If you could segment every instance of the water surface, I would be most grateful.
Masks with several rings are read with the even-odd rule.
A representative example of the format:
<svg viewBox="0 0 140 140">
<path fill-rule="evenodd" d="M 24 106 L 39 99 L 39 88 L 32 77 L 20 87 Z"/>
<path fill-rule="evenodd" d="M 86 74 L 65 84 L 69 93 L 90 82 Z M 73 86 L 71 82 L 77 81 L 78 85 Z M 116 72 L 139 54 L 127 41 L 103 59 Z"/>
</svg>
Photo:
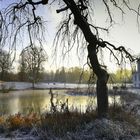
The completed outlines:
<svg viewBox="0 0 140 140">
<path fill-rule="evenodd" d="M 9 93 L 1 93 L 0 96 L 0 113 L 2 114 L 6 114 L 10 115 L 11 114 L 15 114 L 19 112 L 25 114 L 31 112 L 38 112 L 42 113 L 46 112 L 50 112 L 50 108 L 51 104 L 50 101 L 51 95 L 49 94 L 49 90 L 24 90 L 20 91 L 12 91 Z M 75 110 L 83 112 L 85 112 L 88 107 L 89 110 L 90 108 L 95 109 L 96 109 L 96 97 L 94 96 L 78 95 L 80 96 L 70 95 L 66 94 L 66 90 L 53 90 L 54 95 L 54 99 L 53 101 L 55 105 L 57 105 L 58 110 L 60 110 L 62 104 L 67 102 L 66 101 L 68 98 L 68 106 L 70 111 L 74 111 Z M 110 104 L 114 102 L 114 101 L 113 97 L 109 96 L 109 102 Z M 116 102 L 120 102 L 120 96 L 116 96 Z"/>
</svg>

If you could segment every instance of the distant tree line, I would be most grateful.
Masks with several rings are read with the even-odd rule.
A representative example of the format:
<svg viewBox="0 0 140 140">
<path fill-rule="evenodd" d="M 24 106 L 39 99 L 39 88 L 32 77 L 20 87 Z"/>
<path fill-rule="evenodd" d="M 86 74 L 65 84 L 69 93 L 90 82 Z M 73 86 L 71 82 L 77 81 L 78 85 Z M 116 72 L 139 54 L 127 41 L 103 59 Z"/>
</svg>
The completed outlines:
<svg viewBox="0 0 140 140">
<path fill-rule="evenodd" d="M 45 72 L 44 75 L 44 81 L 47 82 L 55 82 L 70 83 L 88 83 L 90 79 L 91 74 L 90 70 L 85 69 L 87 70 L 85 70 L 79 67 L 75 67 L 67 68 L 61 67 L 63 68 L 57 69 L 54 73 L 53 71 L 49 72 Z"/>
<path fill-rule="evenodd" d="M 58 69 L 55 71 L 46 71 L 44 66 L 43 68 L 43 64 L 47 59 L 46 55 L 43 49 L 44 48 L 33 46 L 31 47 L 26 47 L 26 48 L 22 50 L 22 52 L 20 56 L 19 63 L 18 72 L 16 73 L 13 72 L 12 62 L 10 54 L 6 51 L 1 49 L 0 52 L 0 80 L 3 81 L 15 81 L 30 82 L 33 84 L 33 88 L 35 83 L 40 81 L 42 82 L 46 82 L 50 83 L 54 82 L 69 83 L 95 83 L 96 79 L 96 76 L 92 74 L 91 76 L 91 72 L 92 73 L 90 69 L 85 69 L 78 67 L 74 67 L 68 68 L 62 67 Z M 131 70 L 123 69 L 119 69 L 114 73 L 110 73 L 110 77 L 108 83 L 131 83 L 132 78 L 132 74 Z"/>
<path fill-rule="evenodd" d="M 63 68 L 58 69 L 55 71 L 49 71 L 47 72 L 43 71 L 39 73 L 39 77 L 37 82 L 41 82 L 54 83 L 58 82 L 63 83 L 95 83 L 96 81 L 96 77 L 94 74 L 92 77 L 90 70 L 83 70 L 82 68 L 78 67 L 67 68 L 61 67 Z M 130 70 L 118 70 L 114 73 L 110 73 L 110 77 L 108 83 L 131 83 L 132 81 L 132 74 Z M 5 81 L 14 81 L 31 82 L 28 78 L 28 74 L 22 75 L 21 71 L 20 71 L 16 73 L 11 72 L 7 72 L 5 77 L 4 80 Z"/>
<path fill-rule="evenodd" d="M 83 70 L 82 68 L 78 67 L 72 67 L 68 69 L 67 69 L 63 67 L 59 69 L 57 69 L 54 73 L 53 71 L 47 72 L 45 72 L 43 77 L 45 78 L 43 80 L 46 82 L 54 82 L 71 83 L 96 83 L 97 78 L 96 77 L 95 75 L 92 75 L 90 69 Z M 114 73 L 110 73 L 110 79 L 109 77 L 108 83 L 131 83 L 132 81 L 132 74 L 131 70 L 125 69 L 120 69 L 118 70 Z"/>
</svg>

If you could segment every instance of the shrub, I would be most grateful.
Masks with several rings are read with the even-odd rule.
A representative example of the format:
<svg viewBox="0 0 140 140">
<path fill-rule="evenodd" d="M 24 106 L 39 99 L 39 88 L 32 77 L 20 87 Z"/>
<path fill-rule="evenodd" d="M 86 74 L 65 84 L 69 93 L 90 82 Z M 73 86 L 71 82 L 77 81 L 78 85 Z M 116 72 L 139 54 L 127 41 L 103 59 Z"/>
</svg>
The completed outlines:
<svg viewBox="0 0 140 140">
<path fill-rule="evenodd" d="M 32 113 L 25 116 L 22 116 L 19 112 L 18 114 L 12 115 L 7 118 L 7 122 L 9 126 L 9 128 L 13 130 L 21 128 L 25 127 L 23 128 L 28 128 L 26 127 L 30 128 L 33 126 L 31 125 L 36 125 L 39 121 L 39 117 L 36 115 L 38 114 Z"/>
</svg>

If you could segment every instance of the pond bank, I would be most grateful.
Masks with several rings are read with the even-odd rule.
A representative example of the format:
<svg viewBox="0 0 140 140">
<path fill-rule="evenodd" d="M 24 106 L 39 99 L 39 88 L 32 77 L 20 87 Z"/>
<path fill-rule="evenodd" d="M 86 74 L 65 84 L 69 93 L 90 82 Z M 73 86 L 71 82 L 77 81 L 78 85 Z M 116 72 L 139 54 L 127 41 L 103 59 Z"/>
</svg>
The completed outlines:
<svg viewBox="0 0 140 140">
<path fill-rule="evenodd" d="M 87 88 L 88 86 L 88 84 L 79 84 L 63 83 L 40 83 L 42 82 L 35 84 L 35 89 L 51 89 L 49 88 L 56 89 L 66 89 L 81 88 Z M 4 83 L 0 83 L 0 90 L 4 84 L 5 88 L 10 88 L 14 90 L 21 90 L 28 89 L 32 89 L 32 83 L 26 82 L 2 82 Z"/>
</svg>

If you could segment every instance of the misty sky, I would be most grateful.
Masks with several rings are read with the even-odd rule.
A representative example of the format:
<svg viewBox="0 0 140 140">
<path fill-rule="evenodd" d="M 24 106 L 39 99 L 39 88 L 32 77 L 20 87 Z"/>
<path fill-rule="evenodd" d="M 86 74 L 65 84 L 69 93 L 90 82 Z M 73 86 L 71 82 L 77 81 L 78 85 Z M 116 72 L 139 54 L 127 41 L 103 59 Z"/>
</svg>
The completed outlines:
<svg viewBox="0 0 140 140">
<path fill-rule="evenodd" d="M 108 34 L 104 32 L 100 32 L 101 37 L 104 39 L 109 41 L 117 46 L 123 45 L 124 46 L 128 49 L 130 48 L 132 53 L 135 54 L 140 54 L 140 35 L 138 26 L 137 21 L 136 14 L 132 13 L 126 9 L 125 10 L 124 18 L 122 20 L 122 16 L 120 10 L 115 10 L 112 6 L 112 11 L 113 19 L 114 17 L 116 23 L 111 27 Z M 46 65 L 49 67 L 55 67 L 53 66 L 54 64 L 57 68 L 56 64 L 58 65 L 58 67 L 63 65 L 66 66 L 73 66 L 78 65 L 82 66 L 86 61 L 86 51 L 81 58 L 79 57 L 75 57 L 77 53 L 75 49 L 72 49 L 72 52 L 69 53 L 69 56 L 73 56 L 67 60 L 68 56 L 65 58 L 65 62 L 63 57 L 61 57 L 62 53 L 59 53 L 57 58 L 58 58 L 57 62 L 53 64 L 53 55 L 51 52 L 52 48 L 52 41 L 57 30 L 56 27 L 58 23 L 61 19 L 61 14 L 56 14 L 55 10 L 57 9 L 57 5 L 54 6 L 56 7 L 51 7 L 51 8 L 46 6 L 42 7 L 42 5 L 37 12 L 37 14 L 39 14 L 43 16 L 48 20 L 47 25 L 48 23 L 46 30 L 48 31 L 46 32 L 47 38 L 46 36 L 47 43 L 45 47 L 49 57 L 49 64 Z M 107 15 L 107 12 L 104 6 L 100 1 L 101 0 L 96 0 L 94 4 L 94 12 L 93 16 L 94 18 L 94 22 L 97 26 L 101 26 L 106 27 L 109 25 L 109 19 Z M 4 1 L 0 1 L 0 8 L 5 7 L 11 2 L 8 0 L 2 0 Z M 113 70 L 115 65 L 111 63 L 109 63 L 109 61 L 105 56 L 105 60 L 108 65 L 108 69 Z M 132 2 L 132 7 L 134 7 L 134 8 L 138 7 L 138 2 L 140 2 L 140 0 L 131 0 Z"/>
</svg>

